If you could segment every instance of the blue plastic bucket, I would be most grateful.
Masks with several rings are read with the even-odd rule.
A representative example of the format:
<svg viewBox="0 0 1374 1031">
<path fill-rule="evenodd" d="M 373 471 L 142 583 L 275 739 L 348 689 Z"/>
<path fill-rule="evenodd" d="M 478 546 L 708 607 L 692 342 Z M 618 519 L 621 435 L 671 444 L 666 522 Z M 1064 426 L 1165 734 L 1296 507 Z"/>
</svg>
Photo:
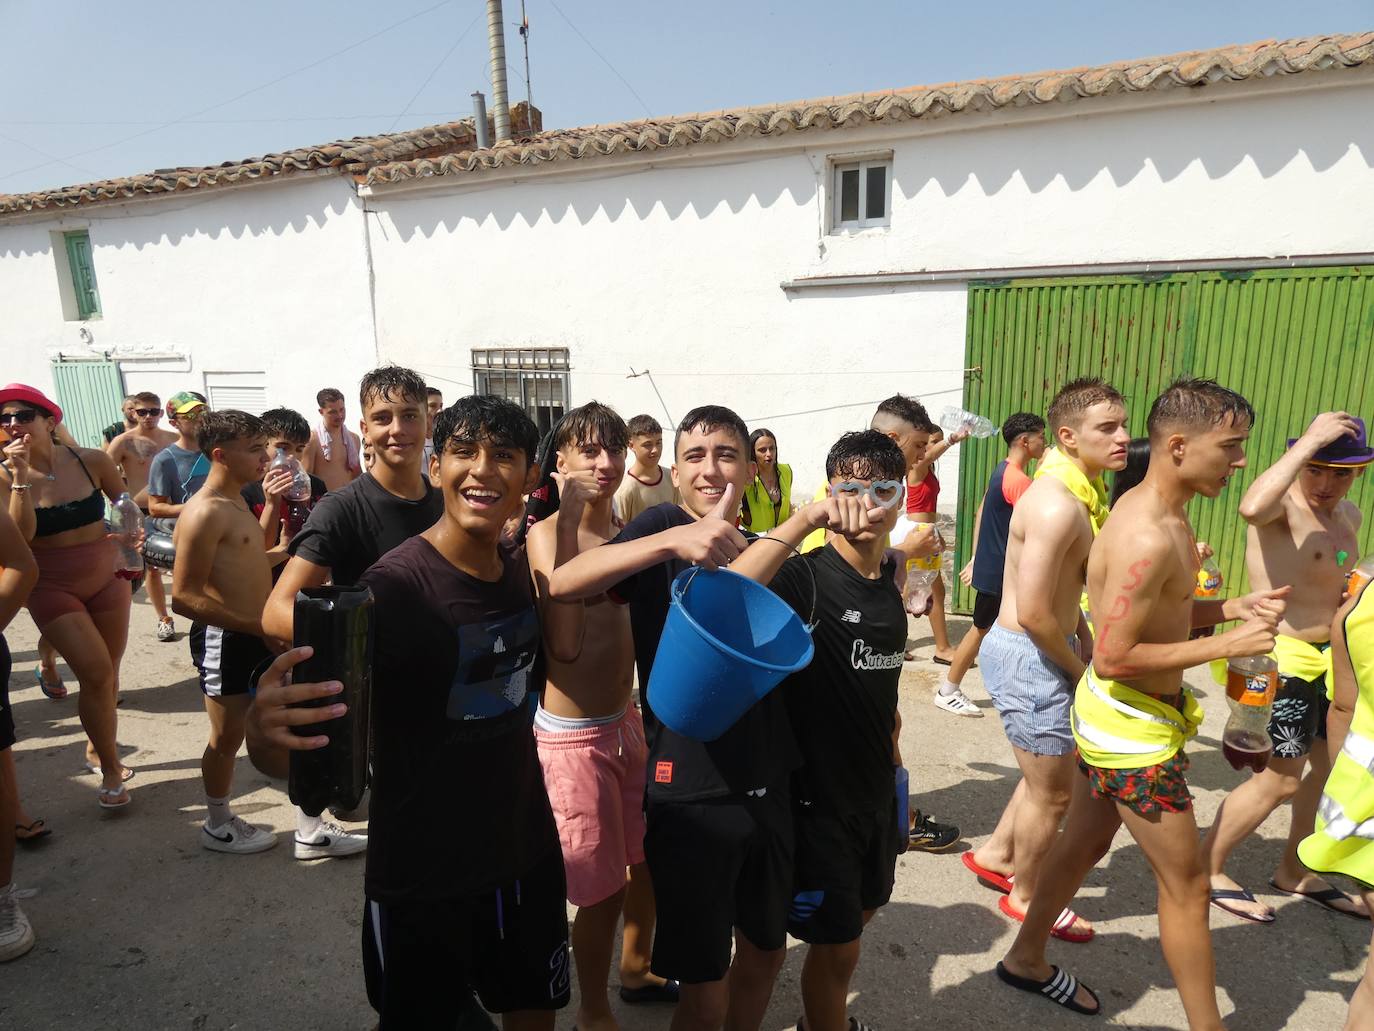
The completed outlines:
<svg viewBox="0 0 1374 1031">
<path fill-rule="evenodd" d="M 659 721 L 681 735 L 700 741 L 713 741 L 721 736 L 786 676 L 808 665 L 815 651 L 809 630 L 791 607 L 765 586 L 728 570 L 709 572 L 693 566 L 678 575 L 671 586 L 670 607 L 648 683 L 648 702 Z"/>
</svg>

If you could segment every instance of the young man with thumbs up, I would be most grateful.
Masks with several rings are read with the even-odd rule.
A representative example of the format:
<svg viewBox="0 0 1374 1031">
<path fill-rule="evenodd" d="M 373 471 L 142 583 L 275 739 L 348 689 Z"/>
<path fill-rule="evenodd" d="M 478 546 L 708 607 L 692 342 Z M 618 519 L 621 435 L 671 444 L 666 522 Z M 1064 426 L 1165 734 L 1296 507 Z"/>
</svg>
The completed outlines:
<svg viewBox="0 0 1374 1031">
<path fill-rule="evenodd" d="M 763 583 L 769 582 L 792 550 L 772 543 L 751 547 L 735 525 L 740 497 L 754 477 L 746 426 L 733 411 L 716 405 L 690 411 L 677 428 L 672 476 L 683 503 L 656 505 L 632 520 L 615 539 L 557 566 L 550 577 L 550 596 L 570 600 L 606 593 L 629 606 L 649 754 L 645 850 L 658 907 L 658 928 L 653 951 L 653 973 L 681 982 L 680 1001 L 672 1020 L 673 1031 L 716 1031 L 728 1023 L 736 1031 L 760 1027 L 783 958 L 793 873 L 793 836 L 789 781 L 800 760 L 781 692 L 768 693 L 715 742 L 699 742 L 675 733 L 656 718 L 646 691 L 669 606 L 672 579 L 693 563 L 711 571 L 723 566 Z M 802 509 L 769 537 L 791 546 L 817 526 L 852 535 L 871 520 L 861 498 L 833 497 Z"/>
</svg>

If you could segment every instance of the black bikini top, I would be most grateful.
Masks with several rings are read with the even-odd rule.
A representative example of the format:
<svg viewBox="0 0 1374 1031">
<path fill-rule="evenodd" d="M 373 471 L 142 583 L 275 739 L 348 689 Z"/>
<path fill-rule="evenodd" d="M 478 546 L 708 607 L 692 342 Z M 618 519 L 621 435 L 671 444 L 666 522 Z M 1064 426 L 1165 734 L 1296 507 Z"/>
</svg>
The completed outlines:
<svg viewBox="0 0 1374 1031">
<path fill-rule="evenodd" d="M 102 521 L 104 517 L 104 500 L 103 495 L 75 450 L 67 448 L 77 460 L 93 488 L 93 492 L 86 497 L 58 505 L 34 508 L 36 521 L 35 538 L 51 536 Z"/>
</svg>

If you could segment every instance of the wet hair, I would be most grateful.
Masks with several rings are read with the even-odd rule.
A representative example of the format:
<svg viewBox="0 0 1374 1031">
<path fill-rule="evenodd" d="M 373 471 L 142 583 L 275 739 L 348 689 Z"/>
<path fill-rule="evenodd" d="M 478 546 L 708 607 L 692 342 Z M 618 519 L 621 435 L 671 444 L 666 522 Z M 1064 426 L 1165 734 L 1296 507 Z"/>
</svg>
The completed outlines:
<svg viewBox="0 0 1374 1031">
<path fill-rule="evenodd" d="M 707 434 L 723 429 L 729 431 L 736 439 L 742 450 L 749 450 L 749 432 L 745 423 L 735 412 L 728 408 L 716 405 L 704 405 L 691 410 L 677 426 L 674 443 L 675 456 L 682 436 L 695 430 Z"/>
<path fill-rule="evenodd" d="M 344 396 L 342 392 L 336 388 L 325 388 L 317 392 L 316 398 L 318 407 L 322 408 L 331 403 L 344 400 Z"/>
<path fill-rule="evenodd" d="M 923 404 L 914 398 L 900 394 L 896 394 L 881 402 L 875 412 L 874 421 L 884 415 L 898 419 L 921 431 L 932 432 L 936 427 Z"/>
<path fill-rule="evenodd" d="M 1059 428 L 1066 426 L 1078 428 L 1084 414 L 1092 406 L 1106 402 L 1112 402 L 1124 405 L 1123 395 L 1115 388 L 1099 377 L 1081 377 L 1063 385 L 1053 398 L 1047 410 L 1047 421 L 1052 432 L 1057 432 Z"/>
<path fill-rule="evenodd" d="M 540 440 L 537 426 L 519 405 L 495 395 L 472 395 L 462 398 L 435 416 L 433 440 L 436 453 L 444 453 L 453 444 L 468 443 L 509 446 L 523 451 L 528 465 L 534 464 Z"/>
<path fill-rule="evenodd" d="M 591 401 L 577 408 L 569 410 L 559 421 L 554 429 L 551 450 L 557 451 L 591 442 L 598 443 L 609 451 L 623 453 L 628 447 L 628 429 L 619 415 L 610 407 L 595 401 Z"/>
<path fill-rule="evenodd" d="M 131 399 L 136 402 L 140 402 L 158 407 L 162 404 L 160 397 L 155 393 L 147 391 L 131 395 Z"/>
<path fill-rule="evenodd" d="M 1148 437 L 1132 438 L 1127 447 L 1127 461 L 1125 467 L 1114 473 L 1110 505 L 1114 507 L 1118 500 L 1128 491 L 1141 483 L 1148 468 L 1151 450 Z"/>
<path fill-rule="evenodd" d="M 438 397 L 442 398 L 442 390 L 439 388 L 431 386 L 426 386 L 426 397 Z"/>
<path fill-rule="evenodd" d="M 304 417 L 299 413 L 291 409 L 282 407 L 265 411 L 260 417 L 270 439 L 287 439 L 296 444 L 308 443 L 310 436 L 310 428 Z"/>
<path fill-rule="evenodd" d="M 630 438 L 642 435 L 661 435 L 663 431 L 662 426 L 653 416 L 646 414 L 639 414 L 630 419 L 627 427 Z"/>
<path fill-rule="evenodd" d="M 243 411 L 231 409 L 224 409 L 209 412 L 200 419 L 198 426 L 198 447 L 207 458 L 211 458 L 213 450 L 234 441 L 264 439 L 267 435 L 267 427 L 262 419 Z"/>
<path fill-rule="evenodd" d="M 766 437 L 773 439 L 776 446 L 777 440 L 776 436 L 771 430 L 761 427 L 751 432 L 749 436 L 749 447 L 751 460 L 757 461 L 756 451 L 757 443 L 761 438 Z"/>
<path fill-rule="evenodd" d="M 360 408 L 364 414 L 369 404 L 377 400 L 390 401 L 414 401 L 422 406 L 426 403 L 427 387 L 422 377 L 413 370 L 395 365 L 388 365 L 371 370 L 362 377 L 360 384 Z"/>
<path fill-rule="evenodd" d="M 1229 420 L 1233 424 L 1254 425 L 1255 410 L 1246 398 L 1210 379 L 1181 378 L 1174 381 L 1153 402 L 1147 420 L 1147 432 L 1151 440 L 1161 438 L 1170 430 L 1206 430 L 1220 426 Z"/>
<path fill-rule="evenodd" d="M 1001 428 L 1001 433 L 1006 444 L 1010 446 L 1019 437 L 1025 434 L 1035 434 L 1043 431 L 1046 425 L 1045 420 L 1037 414 L 1026 412 L 1018 412 L 1007 418 Z"/>
<path fill-rule="evenodd" d="M 892 480 L 904 481 L 907 469 L 906 460 L 897 444 L 884 433 L 872 429 L 846 433 L 837 440 L 828 453 L 826 461 L 827 480 L 838 477 L 864 479 L 871 481 Z"/>
</svg>

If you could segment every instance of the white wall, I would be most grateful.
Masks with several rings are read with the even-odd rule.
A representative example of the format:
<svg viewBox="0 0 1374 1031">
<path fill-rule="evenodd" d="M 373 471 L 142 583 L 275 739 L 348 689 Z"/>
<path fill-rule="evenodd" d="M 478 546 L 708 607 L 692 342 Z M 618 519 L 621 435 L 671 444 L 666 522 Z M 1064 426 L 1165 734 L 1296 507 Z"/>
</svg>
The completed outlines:
<svg viewBox="0 0 1374 1031">
<path fill-rule="evenodd" d="M 0 376 L 53 390 L 49 361 L 54 355 L 114 351 L 129 391 L 150 389 L 165 397 L 181 389 L 206 391 L 206 377 L 218 373 L 262 373 L 270 403 L 293 406 L 309 418 L 316 417 L 315 391 L 324 386 L 338 386 L 349 399 L 350 419 L 356 416 L 355 388 L 361 374 L 376 363 L 361 207 L 350 182 L 336 175 L 79 210 L 67 218 L 0 225 Z M 89 230 L 103 315 L 86 322 L 64 321 L 52 234 L 84 228 Z M 58 237 L 57 261 L 67 261 Z M 89 346 L 80 338 L 83 327 L 92 336 Z M 150 360 L 147 355 L 176 355 L 171 359 Z"/>
<path fill-rule="evenodd" d="M 700 402 L 722 403 L 777 432 L 783 460 L 794 463 L 803 487 L 818 481 L 826 449 L 841 431 L 864 425 L 876 401 L 896 391 L 916 394 L 935 412 L 961 396 L 967 290 L 961 283 L 781 291 L 794 276 L 1354 252 L 1372 249 L 1374 75 L 1356 73 L 1307 87 L 1261 83 L 896 126 L 798 135 L 769 153 L 758 142 L 701 149 L 707 163 L 684 165 L 670 151 L 647 160 L 589 159 L 555 174 L 534 171 L 432 180 L 422 189 L 379 191 L 367 203 L 380 214 L 373 240 L 381 354 L 466 384 L 471 347 L 566 346 L 571 350 L 573 404 L 600 398 L 629 415 L 663 412 L 646 379 L 626 380 L 629 366 L 651 369 L 675 419 Z M 823 232 L 828 155 L 892 149 L 895 185 L 891 227 L 840 237 Z M 955 484 L 957 454 L 941 462 L 944 482 Z"/>
</svg>

